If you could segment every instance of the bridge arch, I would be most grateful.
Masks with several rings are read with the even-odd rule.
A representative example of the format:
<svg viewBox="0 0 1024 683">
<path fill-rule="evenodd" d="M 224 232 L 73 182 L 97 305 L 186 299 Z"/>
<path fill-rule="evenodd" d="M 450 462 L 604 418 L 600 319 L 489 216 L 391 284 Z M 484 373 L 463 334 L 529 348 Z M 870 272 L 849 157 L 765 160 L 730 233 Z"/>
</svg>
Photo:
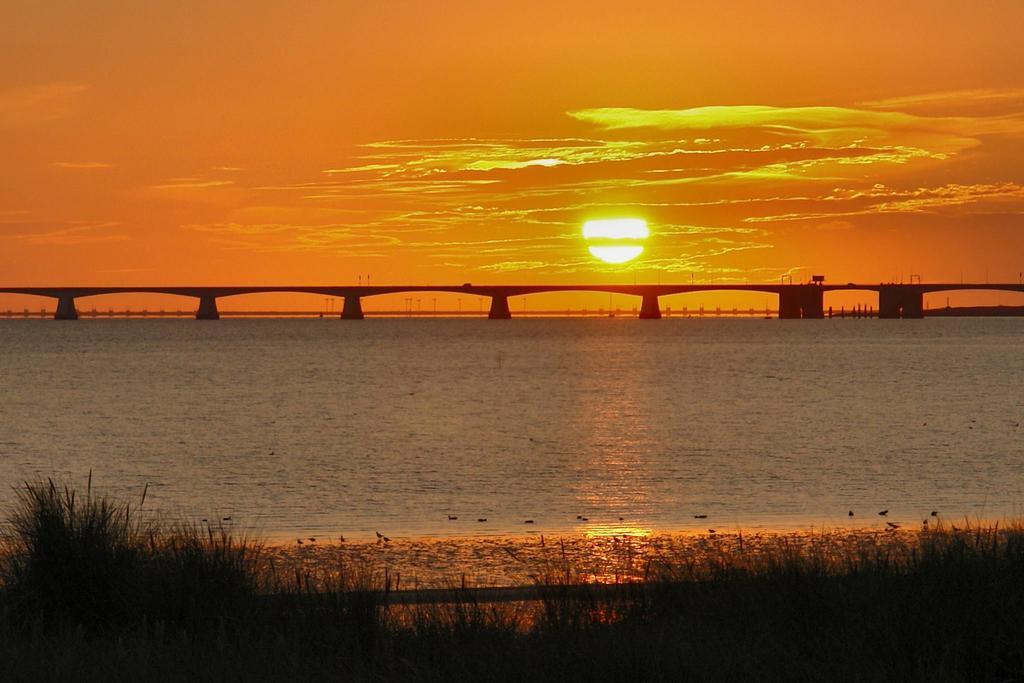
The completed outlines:
<svg viewBox="0 0 1024 683">
<path fill-rule="evenodd" d="M 978 311 L 987 310 L 990 314 L 994 310 L 1004 306 L 1011 307 L 1024 307 L 1024 287 L 990 287 L 980 286 L 976 288 L 965 288 L 938 290 L 932 290 L 925 292 L 925 311 L 937 311 L 954 306 L 974 308 Z"/>
</svg>

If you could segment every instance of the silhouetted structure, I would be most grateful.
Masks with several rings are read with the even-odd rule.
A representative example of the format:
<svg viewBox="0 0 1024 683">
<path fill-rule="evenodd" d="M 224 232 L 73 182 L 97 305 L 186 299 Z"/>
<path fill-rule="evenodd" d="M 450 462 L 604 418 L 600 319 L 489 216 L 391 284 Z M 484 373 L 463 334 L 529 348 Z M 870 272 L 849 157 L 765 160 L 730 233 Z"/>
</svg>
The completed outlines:
<svg viewBox="0 0 1024 683">
<path fill-rule="evenodd" d="M 686 293 L 721 291 L 769 292 L 778 296 L 779 319 L 819 319 L 825 317 L 824 292 L 846 290 L 874 291 L 878 293 L 878 318 L 924 318 L 923 297 L 925 293 L 960 290 L 987 290 L 1024 292 L 1024 284 L 930 283 L 900 284 L 825 284 L 818 275 L 812 284 L 669 284 L 647 285 L 461 285 L 321 286 L 229 286 L 207 287 L 16 287 L 0 288 L 0 293 L 32 295 L 57 299 L 56 320 L 77 320 L 76 299 L 118 293 L 153 293 L 198 298 L 197 320 L 219 320 L 218 298 L 258 293 L 305 293 L 344 298 L 344 306 L 340 318 L 348 320 L 363 320 L 362 298 L 396 293 L 441 292 L 483 296 L 491 299 L 488 317 L 492 319 L 511 319 L 508 297 L 551 292 L 599 292 L 639 296 L 642 300 L 638 318 L 659 319 L 662 315 L 658 297 Z"/>
</svg>

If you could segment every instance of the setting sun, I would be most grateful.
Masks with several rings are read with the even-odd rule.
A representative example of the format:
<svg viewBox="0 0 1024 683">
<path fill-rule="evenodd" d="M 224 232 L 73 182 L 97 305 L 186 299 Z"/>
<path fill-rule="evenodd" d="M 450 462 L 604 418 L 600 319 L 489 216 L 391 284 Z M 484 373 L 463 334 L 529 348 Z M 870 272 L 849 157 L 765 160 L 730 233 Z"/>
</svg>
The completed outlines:
<svg viewBox="0 0 1024 683">
<path fill-rule="evenodd" d="M 616 264 L 628 262 L 641 254 L 645 248 L 639 243 L 650 235 L 646 220 L 635 218 L 616 219 L 592 220 L 583 223 L 583 237 L 588 243 L 588 250 L 594 257 L 607 263 Z"/>
</svg>

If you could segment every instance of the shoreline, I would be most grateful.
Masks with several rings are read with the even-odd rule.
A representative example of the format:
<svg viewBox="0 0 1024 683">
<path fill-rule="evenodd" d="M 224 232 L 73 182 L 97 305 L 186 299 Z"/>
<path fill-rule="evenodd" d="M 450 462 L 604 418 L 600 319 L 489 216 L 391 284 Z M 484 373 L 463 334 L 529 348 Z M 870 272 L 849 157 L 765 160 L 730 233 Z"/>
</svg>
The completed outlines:
<svg viewBox="0 0 1024 683">
<path fill-rule="evenodd" d="M 521 531 L 506 532 L 500 531 L 471 533 L 445 532 L 407 533 L 386 533 L 391 544 L 402 542 L 467 542 L 475 539 L 486 540 L 502 539 L 537 540 L 542 536 L 548 540 L 572 537 L 595 539 L 617 537 L 645 538 L 658 537 L 686 537 L 766 534 L 777 535 L 822 533 L 886 531 L 889 521 L 896 523 L 901 530 L 912 531 L 922 526 L 921 522 L 927 517 L 930 524 L 940 520 L 947 524 L 964 525 L 1002 526 L 1019 518 L 1016 512 L 984 517 L 967 515 L 932 517 L 926 512 L 915 522 L 910 522 L 906 516 L 892 515 L 880 518 L 873 524 L 846 524 L 829 522 L 741 524 L 705 519 L 703 525 L 652 527 L 606 524 L 583 527 L 539 527 Z M 228 530 L 258 541 L 267 546 L 284 547 L 295 545 L 305 546 L 309 535 L 317 539 L 313 545 L 336 543 L 340 536 L 346 544 L 376 545 L 378 541 L 372 531 L 338 532 L 312 531 L 304 537 L 297 532 L 286 533 L 282 531 L 262 532 L 257 528 L 223 525 Z M 210 523 L 211 528 L 217 529 L 222 524 Z"/>
<path fill-rule="evenodd" d="M 967 520 L 954 524 L 932 517 L 929 525 L 907 526 L 840 527 L 807 529 L 717 531 L 713 533 L 669 532 L 591 536 L 580 534 L 546 534 L 394 539 L 390 541 L 310 541 L 285 543 L 263 542 L 260 547 L 265 560 L 276 570 L 303 571 L 312 576 L 328 577 L 355 570 L 379 584 L 386 582 L 392 592 L 447 591 L 455 589 L 491 590 L 535 587 L 547 577 L 557 576 L 560 584 L 614 584 L 642 582 L 660 567 L 681 564 L 698 565 L 734 557 L 770 553 L 783 547 L 790 550 L 844 552 L 864 547 L 913 545 L 929 535 L 959 532 L 964 529 L 997 531 L 1016 527 L 1014 520 Z"/>
</svg>

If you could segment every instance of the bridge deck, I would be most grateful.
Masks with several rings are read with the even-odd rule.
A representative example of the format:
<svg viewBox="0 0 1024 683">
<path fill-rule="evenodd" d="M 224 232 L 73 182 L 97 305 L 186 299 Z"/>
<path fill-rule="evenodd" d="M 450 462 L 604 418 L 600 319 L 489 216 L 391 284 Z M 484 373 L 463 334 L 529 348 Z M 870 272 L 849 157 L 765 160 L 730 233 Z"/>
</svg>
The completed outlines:
<svg viewBox="0 0 1024 683">
<path fill-rule="evenodd" d="M 844 284 L 775 284 L 771 283 L 687 284 L 633 284 L 472 285 L 350 285 L 154 286 L 112 286 L 0 287 L 0 294 L 30 295 L 57 298 L 58 304 L 55 319 L 77 320 L 76 298 L 125 293 L 146 293 L 175 295 L 200 299 L 196 318 L 214 320 L 220 317 L 217 307 L 218 298 L 260 293 L 304 293 L 344 298 L 343 319 L 363 319 L 361 298 L 391 294 L 427 292 L 452 293 L 490 297 L 489 318 L 510 319 L 509 297 L 551 292 L 596 292 L 642 296 L 640 318 L 655 319 L 662 317 L 658 297 L 696 292 L 739 291 L 775 294 L 779 297 L 779 318 L 824 318 L 823 293 L 847 290 L 876 291 L 879 296 L 879 318 L 923 318 L 923 294 L 933 292 L 967 290 L 1024 291 L 1024 283 L 970 283 L 860 284 L 851 282 Z"/>
<path fill-rule="evenodd" d="M 261 293 L 304 293 L 343 297 L 348 296 L 365 297 L 396 293 L 439 292 L 470 294 L 489 297 L 508 296 L 555 292 L 593 292 L 626 294 L 640 296 L 663 296 L 687 293 L 719 291 L 744 291 L 779 294 L 789 291 L 813 289 L 828 292 L 848 290 L 875 291 L 887 290 L 925 293 L 964 290 L 1024 291 L 1024 283 L 923 283 L 919 284 L 857 283 L 810 285 L 806 284 L 743 283 L 713 284 L 564 284 L 538 285 L 317 285 L 173 286 L 61 286 L 39 287 L 0 287 L 0 294 L 34 295 L 55 298 L 69 297 L 74 298 L 124 293 L 151 293 L 176 295 L 198 298 L 211 296 L 216 298 Z"/>
</svg>

